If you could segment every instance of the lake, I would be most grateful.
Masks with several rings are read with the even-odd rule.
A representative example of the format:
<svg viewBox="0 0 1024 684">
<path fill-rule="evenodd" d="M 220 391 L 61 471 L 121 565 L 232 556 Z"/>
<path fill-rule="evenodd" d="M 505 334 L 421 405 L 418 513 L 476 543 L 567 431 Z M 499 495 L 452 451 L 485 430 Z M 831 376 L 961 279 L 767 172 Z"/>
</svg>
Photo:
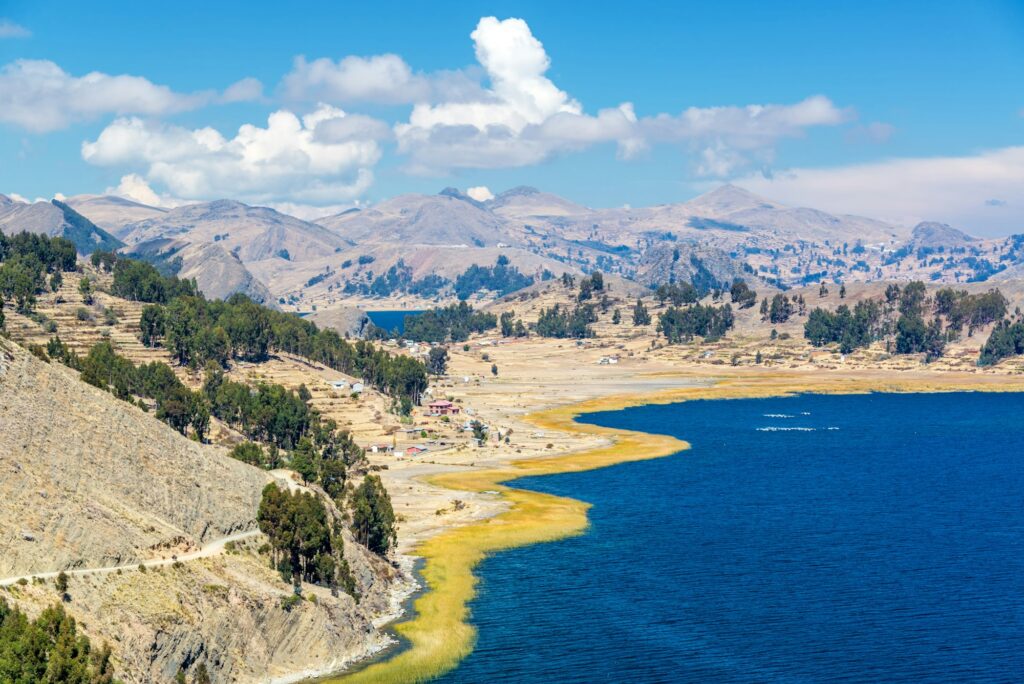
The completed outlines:
<svg viewBox="0 0 1024 684">
<path fill-rule="evenodd" d="M 587 415 L 586 420 L 600 425 L 671 434 L 690 441 L 692 449 L 667 458 L 581 473 L 521 479 L 515 485 L 592 502 L 590 530 L 581 537 L 499 553 L 479 565 L 480 593 L 470 608 L 480 635 L 474 653 L 439 681 L 453 683 L 508 682 L 1011 682 L 1024 675 L 1024 394 L 945 394 L 830 396 L 805 395 L 792 398 L 700 401 Z"/>
<path fill-rule="evenodd" d="M 378 327 L 390 332 L 396 329 L 400 335 L 404 332 L 404 324 L 406 316 L 419 314 L 424 312 L 421 310 L 389 310 L 387 311 L 368 311 L 366 312 L 372 323 Z"/>
</svg>

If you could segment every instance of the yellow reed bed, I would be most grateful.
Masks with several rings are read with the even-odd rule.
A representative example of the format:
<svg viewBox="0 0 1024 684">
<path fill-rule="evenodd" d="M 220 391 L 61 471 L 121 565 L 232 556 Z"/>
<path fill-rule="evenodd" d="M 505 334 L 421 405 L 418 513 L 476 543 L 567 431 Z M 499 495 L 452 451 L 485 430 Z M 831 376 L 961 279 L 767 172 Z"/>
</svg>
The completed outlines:
<svg viewBox="0 0 1024 684">
<path fill-rule="evenodd" d="M 1019 391 L 1024 389 L 1024 379 L 973 375 L 925 375 L 893 379 L 881 373 L 857 377 L 784 373 L 757 373 L 726 376 L 713 385 L 681 388 L 645 395 L 602 398 L 532 414 L 528 420 L 539 428 L 600 436 L 610 440 L 610 445 L 565 455 L 517 461 L 502 469 L 448 473 L 431 478 L 432 484 L 464 491 L 496 490 L 510 503 L 510 509 L 498 516 L 446 531 L 422 543 L 415 552 L 426 560 L 422 573 L 428 589 L 415 603 L 415 617 L 394 627 L 411 645 L 394 657 L 330 681 L 339 684 L 360 684 L 368 681 L 395 684 L 427 681 L 454 668 L 473 649 L 477 631 L 468 622 L 468 604 L 475 595 L 474 567 L 488 554 L 505 549 L 564 538 L 582 533 L 587 528 L 587 502 L 522 490 L 499 484 L 518 477 L 581 471 L 627 462 L 663 457 L 688 448 L 687 443 L 669 436 L 612 429 L 575 422 L 581 414 L 645 404 L 708 398 L 750 398 L 785 395 L 800 392 L 841 393 L 975 390 L 988 391 Z"/>
</svg>

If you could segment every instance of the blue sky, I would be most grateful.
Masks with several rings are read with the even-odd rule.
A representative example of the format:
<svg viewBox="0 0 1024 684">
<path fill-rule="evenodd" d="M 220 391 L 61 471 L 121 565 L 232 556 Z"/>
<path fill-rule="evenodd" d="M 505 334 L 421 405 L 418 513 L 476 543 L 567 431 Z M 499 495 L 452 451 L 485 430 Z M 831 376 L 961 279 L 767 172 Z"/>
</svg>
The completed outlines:
<svg viewBox="0 0 1024 684">
<path fill-rule="evenodd" d="M 835 2 L 821 2 L 611 3 L 492 2 L 370 3 L 174 3 L 173 10 L 147 3 L 50 3 L 0 0 L 0 191 L 31 198 L 112 190 L 165 203 L 230 196 L 312 215 L 356 202 L 370 203 L 401 192 L 434 192 L 447 185 L 501 190 L 519 184 L 534 185 L 596 207 L 681 201 L 722 182 L 735 182 L 776 200 L 898 221 L 941 219 L 982 235 L 1024 231 L 1024 2 Z M 278 110 L 293 114 L 268 126 L 268 115 Z M 251 135 L 236 137 L 242 125 L 258 127 Z"/>
</svg>

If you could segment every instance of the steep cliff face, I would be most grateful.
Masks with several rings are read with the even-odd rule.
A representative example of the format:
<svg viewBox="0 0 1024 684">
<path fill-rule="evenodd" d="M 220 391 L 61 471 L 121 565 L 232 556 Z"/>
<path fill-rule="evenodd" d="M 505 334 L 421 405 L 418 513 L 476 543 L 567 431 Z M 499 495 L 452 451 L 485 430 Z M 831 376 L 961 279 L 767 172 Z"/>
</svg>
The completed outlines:
<svg viewBox="0 0 1024 684">
<path fill-rule="evenodd" d="M 224 546 L 219 539 L 253 529 L 263 487 L 273 478 L 267 473 L 228 458 L 222 448 L 192 443 L 143 411 L 79 380 L 74 372 L 57 364 L 45 364 L 15 344 L 0 337 L 0 579 L 71 568 L 66 606 L 93 641 L 112 645 L 118 677 L 128 683 L 172 681 L 180 668 L 191 674 L 200 663 L 205 664 L 215 682 L 292 681 L 305 674 L 334 670 L 382 647 L 388 639 L 374 627 L 393 609 L 408 580 L 399 571 L 355 542 L 345 532 L 345 554 L 360 599 L 305 584 L 302 600 L 294 600 L 292 586 L 271 569 L 268 556 L 260 551 L 266 539 L 256 531 Z M 59 599 L 51 579 L 6 586 L 6 597 L 33 615 Z M 174 553 L 185 562 L 141 568 L 138 563 Z"/>
</svg>

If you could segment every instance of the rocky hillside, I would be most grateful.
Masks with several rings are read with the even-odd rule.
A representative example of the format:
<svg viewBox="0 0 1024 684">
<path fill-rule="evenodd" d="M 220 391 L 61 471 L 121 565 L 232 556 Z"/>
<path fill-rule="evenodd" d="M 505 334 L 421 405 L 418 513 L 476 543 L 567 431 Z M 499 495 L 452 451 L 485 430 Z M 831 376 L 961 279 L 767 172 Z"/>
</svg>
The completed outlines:
<svg viewBox="0 0 1024 684">
<path fill-rule="evenodd" d="M 305 261 L 333 254 L 350 244 L 322 227 L 281 213 L 267 207 L 255 207 L 229 200 L 220 200 L 212 202 L 186 205 L 152 218 L 122 226 L 117 233 L 128 245 L 137 245 L 158 239 L 177 239 L 190 244 L 218 242 L 246 263 L 268 259 Z"/>
<path fill-rule="evenodd" d="M 209 298 L 225 299 L 236 293 L 242 293 L 259 303 L 273 306 L 274 299 L 268 289 L 246 266 L 237 254 L 229 250 L 220 241 L 192 243 L 184 240 L 159 238 L 124 250 L 129 255 L 163 265 L 166 270 L 184 279 L 195 279 L 200 290 Z"/>
<path fill-rule="evenodd" d="M 43 363 L 12 343 L 0 340 L 0 393 L 5 397 L 0 409 L 0 452 L 6 456 L 0 463 L 3 476 L 0 480 L 0 548 L 0 577 L 68 568 L 118 565 L 147 558 L 159 547 L 181 545 L 196 547 L 211 539 L 253 527 L 261 490 L 270 479 L 265 473 L 228 458 L 222 450 L 190 441 L 137 408 L 79 380 L 76 373 L 60 365 Z"/>
<path fill-rule="evenodd" d="M 394 612 L 407 583 L 393 566 L 356 543 L 344 530 L 344 552 L 360 598 L 305 584 L 302 601 L 294 598 L 291 584 L 270 568 L 254 523 L 262 489 L 273 476 L 227 457 L 223 448 L 191 442 L 137 407 L 80 381 L 70 368 L 42 362 L 17 345 L 0 336 L 0 578 L 5 597 L 33 616 L 59 599 L 52 580 L 10 583 L 10 578 L 71 568 L 65 607 L 94 642 L 111 644 L 118 677 L 129 684 L 172 681 L 180 670 L 191 680 L 199 663 L 205 665 L 214 681 L 242 682 L 294 681 L 312 673 L 331 671 L 380 649 L 388 639 L 374 627 Z M 342 515 L 327 501 L 332 518 Z"/>
<path fill-rule="evenodd" d="M 79 195 L 68 198 L 66 203 L 80 213 L 88 216 L 90 220 L 108 232 L 115 233 L 121 230 L 125 225 L 159 217 L 167 212 L 166 209 L 146 205 L 126 198 L 108 195 Z"/>
<path fill-rule="evenodd" d="M 123 244 L 112 235 L 99 227 L 69 206 L 59 201 L 27 203 L 13 200 L 0 194 L 0 231 L 10 235 L 22 231 L 42 234 L 52 237 L 63 237 L 73 242 L 80 254 L 89 254 L 98 249 L 107 250 L 117 249 Z"/>
<path fill-rule="evenodd" d="M 363 211 L 347 212 L 322 219 L 318 222 L 354 244 L 391 243 L 409 245 L 437 245 L 475 247 L 495 246 L 499 243 L 513 244 L 522 242 L 504 221 L 477 202 L 463 195 L 449 191 L 434 195 L 408 194 L 391 198 Z"/>
</svg>

